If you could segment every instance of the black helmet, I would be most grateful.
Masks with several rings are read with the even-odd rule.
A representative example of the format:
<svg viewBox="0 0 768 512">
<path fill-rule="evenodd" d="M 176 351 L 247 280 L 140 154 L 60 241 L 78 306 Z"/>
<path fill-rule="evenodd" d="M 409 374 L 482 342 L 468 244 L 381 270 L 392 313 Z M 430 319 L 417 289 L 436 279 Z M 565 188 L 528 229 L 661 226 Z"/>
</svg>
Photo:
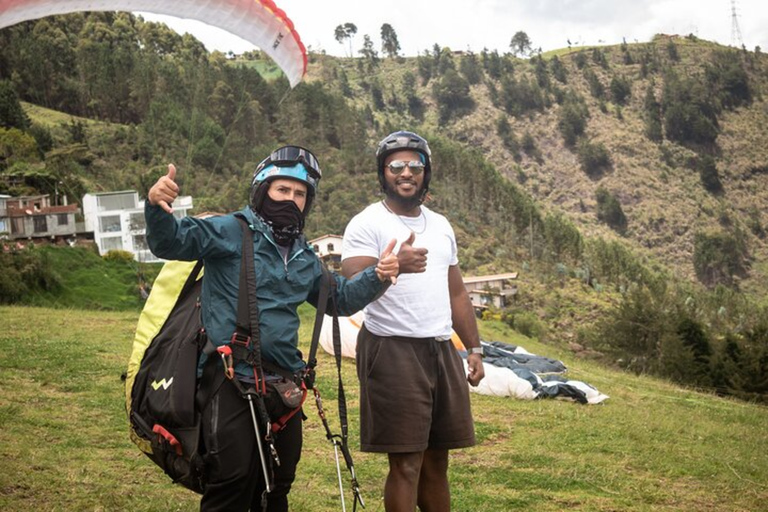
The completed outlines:
<svg viewBox="0 0 768 512">
<path fill-rule="evenodd" d="M 259 163 L 253 175 L 250 193 L 250 205 L 255 211 L 260 211 L 268 188 L 268 183 L 277 178 L 286 178 L 296 180 L 307 184 L 307 198 L 304 210 L 304 217 L 309 212 L 322 173 L 316 158 L 309 150 L 299 146 L 284 146 L 275 150 L 266 158 Z"/>
<path fill-rule="evenodd" d="M 431 174 L 431 153 L 427 141 L 420 136 L 412 132 L 406 131 L 398 131 L 390 134 L 379 143 L 376 153 L 378 177 L 383 190 L 385 186 L 384 169 L 385 158 L 389 155 L 395 152 L 403 150 L 411 150 L 416 151 L 423 156 L 425 164 L 423 186 L 421 200 L 425 196 L 428 190 Z"/>
</svg>

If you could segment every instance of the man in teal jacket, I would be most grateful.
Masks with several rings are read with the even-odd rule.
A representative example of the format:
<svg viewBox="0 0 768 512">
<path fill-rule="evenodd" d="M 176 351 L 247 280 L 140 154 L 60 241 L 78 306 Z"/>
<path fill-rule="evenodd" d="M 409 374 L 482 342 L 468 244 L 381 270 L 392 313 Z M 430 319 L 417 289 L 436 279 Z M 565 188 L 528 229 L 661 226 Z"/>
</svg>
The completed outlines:
<svg viewBox="0 0 768 512">
<path fill-rule="evenodd" d="M 321 262 L 302 234 L 305 217 L 311 206 L 322 172 L 312 152 L 297 146 L 286 146 L 276 150 L 256 167 L 251 186 L 250 205 L 241 211 L 253 233 L 253 240 L 262 360 L 266 363 L 266 381 L 285 380 L 285 375 L 298 374 L 305 366 L 298 344 L 299 319 L 297 309 L 305 301 L 316 306 L 322 277 Z M 160 178 L 150 190 L 145 210 L 148 244 L 154 254 L 165 259 L 204 260 L 205 270 L 202 292 L 202 320 L 209 338 L 216 347 L 228 344 L 235 330 L 243 230 L 233 214 L 202 219 L 190 217 L 175 219 L 171 203 L 179 194 L 175 167 L 171 164 L 166 175 Z M 206 453 L 207 481 L 200 510 L 261 510 L 265 488 L 249 405 L 235 387 L 224 383 L 203 412 L 203 439 Z M 349 315 L 361 309 L 380 294 L 396 277 L 399 269 L 396 256 L 392 254 L 394 239 L 376 265 L 372 265 L 351 280 L 336 275 L 336 298 L 340 314 Z M 267 511 L 288 511 L 288 496 L 301 453 L 302 435 L 301 414 L 294 414 L 276 436 L 275 444 L 281 464 L 274 468 L 274 487 L 266 496 Z M 254 369 L 244 361 L 239 361 L 235 368 L 237 379 L 247 386 L 255 384 Z M 270 417 L 279 417 L 286 409 L 274 392 L 264 398 Z"/>
</svg>

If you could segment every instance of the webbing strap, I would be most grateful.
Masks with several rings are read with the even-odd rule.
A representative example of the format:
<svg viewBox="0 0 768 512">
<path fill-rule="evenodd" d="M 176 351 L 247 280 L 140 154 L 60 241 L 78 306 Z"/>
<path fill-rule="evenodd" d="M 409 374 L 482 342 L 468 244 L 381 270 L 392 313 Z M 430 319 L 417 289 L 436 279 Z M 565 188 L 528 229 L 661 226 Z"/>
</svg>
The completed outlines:
<svg viewBox="0 0 768 512">
<path fill-rule="evenodd" d="M 316 364 L 316 356 L 322 324 L 327 310 L 332 317 L 332 327 L 333 347 L 337 370 L 338 384 L 338 405 L 341 430 L 341 435 L 334 435 L 331 431 L 323 409 L 319 391 L 315 386 L 313 388 L 319 415 L 326 431 L 326 437 L 337 447 L 341 450 L 347 467 L 351 475 L 354 500 L 353 510 L 357 509 L 358 502 L 364 509 L 365 506 L 360 491 L 351 454 L 348 447 L 348 424 L 346 400 L 341 372 L 342 364 L 342 355 L 339 317 L 336 296 L 337 281 L 325 265 L 321 265 L 323 273 L 317 304 L 315 322 L 308 361 L 308 374 L 312 373 Z"/>
<path fill-rule="evenodd" d="M 310 370 L 314 369 L 317 364 L 317 352 L 319 344 L 319 339 L 324 318 L 327 309 L 327 305 L 331 286 L 335 287 L 336 283 L 334 278 L 325 265 L 321 263 L 322 275 L 316 309 L 316 315 L 309 353 L 307 361 L 307 365 Z"/>
<path fill-rule="evenodd" d="M 339 415 L 343 445 L 346 446 L 348 434 L 348 425 L 346 401 L 341 371 L 342 367 L 342 352 L 339 319 L 335 293 L 332 293 L 330 299 L 332 318 L 332 326 L 334 354 L 337 368 L 338 384 L 338 401 Z M 332 287 L 335 292 L 335 279 Z M 351 461 L 347 460 L 348 466 Z"/>
<path fill-rule="evenodd" d="M 249 355 L 249 362 L 254 368 L 257 387 L 263 395 L 265 391 L 261 352 L 258 301 L 256 291 L 256 282 L 254 266 L 253 235 L 247 220 L 240 214 L 235 214 L 236 218 L 240 221 L 243 235 L 243 240 L 241 258 L 241 269 L 238 296 L 238 305 L 235 334 L 243 339 L 250 339 L 251 351 Z"/>
</svg>

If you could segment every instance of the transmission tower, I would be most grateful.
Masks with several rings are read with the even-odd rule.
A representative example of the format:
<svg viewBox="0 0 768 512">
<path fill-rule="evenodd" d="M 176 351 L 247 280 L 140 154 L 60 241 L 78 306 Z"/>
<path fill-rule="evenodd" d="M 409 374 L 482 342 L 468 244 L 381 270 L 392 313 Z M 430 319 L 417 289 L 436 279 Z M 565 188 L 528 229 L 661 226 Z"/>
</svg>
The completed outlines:
<svg viewBox="0 0 768 512">
<path fill-rule="evenodd" d="M 744 47 L 741 32 L 739 27 L 736 0 L 731 0 L 731 45 L 740 48 Z"/>
</svg>

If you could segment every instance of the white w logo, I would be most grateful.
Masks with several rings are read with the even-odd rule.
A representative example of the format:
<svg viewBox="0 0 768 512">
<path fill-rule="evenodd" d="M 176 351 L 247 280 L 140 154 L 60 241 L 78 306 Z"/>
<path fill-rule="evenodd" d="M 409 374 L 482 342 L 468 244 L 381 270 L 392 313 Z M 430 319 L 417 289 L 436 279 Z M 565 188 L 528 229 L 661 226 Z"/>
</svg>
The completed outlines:
<svg viewBox="0 0 768 512">
<path fill-rule="evenodd" d="M 151 384 L 152 388 L 156 391 L 161 387 L 165 390 L 166 390 L 171 386 L 173 381 L 173 377 L 171 377 L 167 382 L 165 378 L 164 378 L 160 381 L 153 381 Z"/>
</svg>

